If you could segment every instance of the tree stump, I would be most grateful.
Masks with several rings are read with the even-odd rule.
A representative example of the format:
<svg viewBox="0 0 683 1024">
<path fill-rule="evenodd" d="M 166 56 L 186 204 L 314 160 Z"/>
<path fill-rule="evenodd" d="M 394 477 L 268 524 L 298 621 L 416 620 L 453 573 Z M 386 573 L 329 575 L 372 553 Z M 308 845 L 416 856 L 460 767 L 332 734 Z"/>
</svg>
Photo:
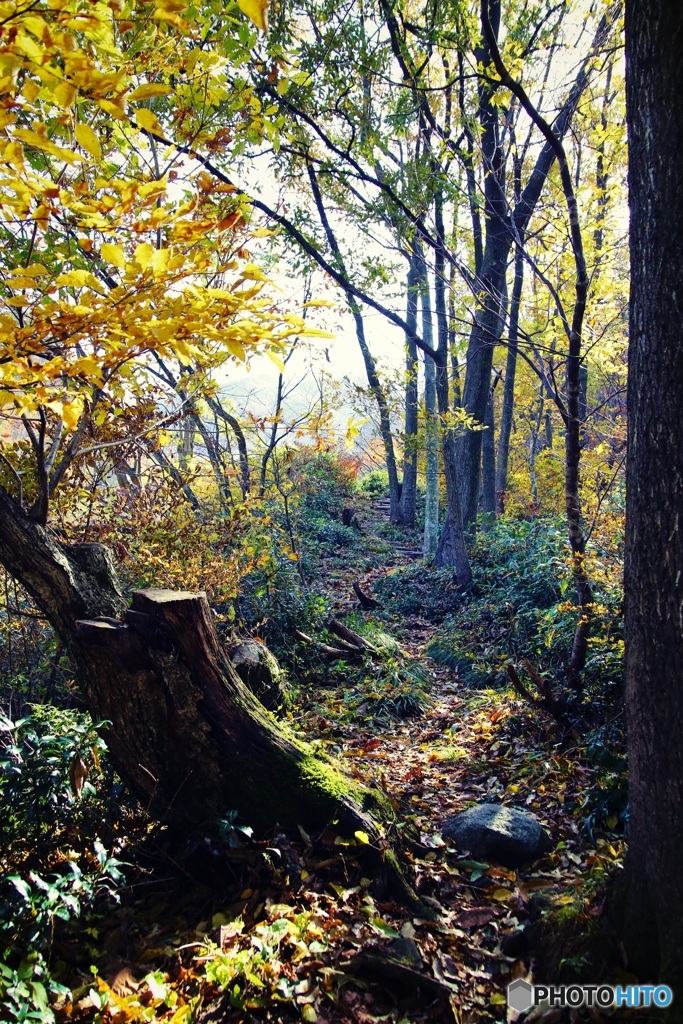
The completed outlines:
<svg viewBox="0 0 683 1024">
<path fill-rule="evenodd" d="M 236 809 L 243 821 L 262 833 L 277 824 L 287 829 L 301 825 L 312 834 L 332 823 L 346 834 L 362 829 L 373 841 L 379 839 L 378 827 L 366 808 L 384 813 L 375 794 L 349 781 L 280 726 L 238 677 L 215 632 L 205 594 L 152 589 L 134 593 L 132 607 L 120 622 L 110 617 L 76 622 L 77 640 L 89 667 L 85 679 L 90 710 L 97 719 L 113 723 L 106 736 L 118 771 L 154 816 L 177 826 L 195 827 Z"/>
</svg>

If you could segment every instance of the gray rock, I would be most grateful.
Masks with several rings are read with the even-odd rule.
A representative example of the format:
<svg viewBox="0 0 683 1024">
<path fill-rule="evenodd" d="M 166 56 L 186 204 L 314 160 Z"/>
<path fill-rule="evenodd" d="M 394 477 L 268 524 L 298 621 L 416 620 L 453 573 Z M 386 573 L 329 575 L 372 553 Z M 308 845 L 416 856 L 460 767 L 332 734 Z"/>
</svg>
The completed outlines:
<svg viewBox="0 0 683 1024">
<path fill-rule="evenodd" d="M 461 850 L 467 850 L 477 859 L 492 859 L 505 866 L 516 867 L 539 858 L 553 847 L 553 843 L 536 818 L 530 812 L 493 804 L 479 804 L 447 820 L 442 829 L 442 836 L 453 839 Z"/>
<path fill-rule="evenodd" d="M 284 675 L 272 653 L 259 641 L 249 639 L 230 649 L 229 653 L 233 666 L 242 680 L 268 710 L 275 711 L 287 703 L 287 691 Z"/>
</svg>

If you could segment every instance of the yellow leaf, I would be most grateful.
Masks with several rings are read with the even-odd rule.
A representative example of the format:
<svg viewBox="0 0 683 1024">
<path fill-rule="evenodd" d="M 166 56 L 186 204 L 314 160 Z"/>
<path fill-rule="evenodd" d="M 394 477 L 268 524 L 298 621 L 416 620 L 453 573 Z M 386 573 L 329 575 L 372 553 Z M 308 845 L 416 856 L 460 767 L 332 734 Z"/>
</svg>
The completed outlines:
<svg viewBox="0 0 683 1024">
<path fill-rule="evenodd" d="M 95 380 L 102 383 L 102 368 L 95 356 L 91 355 L 82 358 L 74 362 L 71 367 L 71 374 L 73 377 L 82 376 Z"/>
<path fill-rule="evenodd" d="M 241 275 L 241 280 L 268 281 L 268 279 L 264 273 L 254 264 L 249 263 L 242 268 Z"/>
<path fill-rule="evenodd" d="M 25 129 L 15 129 L 15 136 L 30 146 L 34 147 L 69 163 L 81 162 L 83 158 L 75 152 L 59 146 L 54 143 L 44 135 L 36 131 Z"/>
<path fill-rule="evenodd" d="M 136 101 L 148 99 L 154 97 L 173 93 L 173 89 L 169 86 L 159 83 L 146 83 L 139 86 L 130 93 L 127 98 L 131 101 Z"/>
<path fill-rule="evenodd" d="M 64 108 L 70 108 L 73 104 L 75 98 L 77 94 L 77 88 L 67 81 L 62 81 L 57 84 L 53 90 L 53 96 L 58 105 Z"/>
<path fill-rule="evenodd" d="M 151 132 L 160 134 L 162 129 L 157 117 L 152 111 L 145 108 L 135 111 L 135 117 L 138 127 Z"/>
<path fill-rule="evenodd" d="M 103 243 L 100 250 L 102 258 L 111 264 L 121 269 L 125 268 L 126 261 L 122 246 L 109 243 Z"/>
<path fill-rule="evenodd" d="M 370 841 L 369 837 L 367 833 L 359 830 L 354 833 L 355 837 L 361 845 L 369 845 Z"/>
<path fill-rule="evenodd" d="M 156 14 L 177 14 L 180 12 L 185 10 L 187 6 L 186 0 L 155 0 Z"/>
<path fill-rule="evenodd" d="M 156 278 L 162 276 L 166 269 L 169 261 L 170 253 L 170 249 L 162 249 L 160 250 L 154 250 L 151 261 L 152 269 Z"/>
<path fill-rule="evenodd" d="M 78 123 L 75 128 L 76 139 L 82 148 L 98 161 L 102 159 L 102 152 L 100 142 L 98 137 L 94 130 L 87 124 L 83 123 Z"/>
<path fill-rule="evenodd" d="M 112 116 L 120 120 L 129 121 L 124 107 L 120 103 L 116 103 L 106 99 L 99 99 L 97 102 L 101 109 Z"/>
<path fill-rule="evenodd" d="M 284 373 L 285 365 L 283 360 L 277 353 L 270 349 L 267 349 L 266 352 L 267 355 L 278 369 L 281 374 Z"/>
<path fill-rule="evenodd" d="M 242 361 L 246 361 L 246 354 L 242 345 L 236 341 L 227 341 L 225 344 L 228 352 L 236 358 Z"/>
<path fill-rule="evenodd" d="M 78 424 L 82 411 L 82 403 L 74 401 L 63 404 L 61 415 L 65 426 L 69 430 L 74 430 Z"/>
<path fill-rule="evenodd" d="M 89 287 L 95 291 L 103 294 L 103 286 L 93 274 L 83 269 L 77 268 L 60 275 L 55 279 L 55 285 L 59 287 Z"/>
<path fill-rule="evenodd" d="M 167 186 L 167 178 L 164 176 L 163 178 L 145 183 L 139 186 L 138 191 L 139 196 L 146 199 L 164 194 Z"/>
<path fill-rule="evenodd" d="M 267 23 L 268 5 L 267 0 L 237 0 L 239 7 L 243 12 L 264 34 L 267 30 Z"/>
<path fill-rule="evenodd" d="M 135 260 L 143 270 L 149 267 L 153 260 L 155 251 L 153 247 L 150 243 L 146 242 L 137 246 L 135 252 Z"/>
<path fill-rule="evenodd" d="M 35 81 L 29 79 L 24 85 L 22 91 L 22 95 L 29 104 L 33 104 L 37 98 L 40 92 L 40 88 Z"/>
<path fill-rule="evenodd" d="M 3 162 L 11 164 L 17 171 L 22 171 L 24 167 L 24 161 L 23 148 L 19 142 L 14 141 L 7 144 L 4 149 L 2 156 Z"/>
</svg>

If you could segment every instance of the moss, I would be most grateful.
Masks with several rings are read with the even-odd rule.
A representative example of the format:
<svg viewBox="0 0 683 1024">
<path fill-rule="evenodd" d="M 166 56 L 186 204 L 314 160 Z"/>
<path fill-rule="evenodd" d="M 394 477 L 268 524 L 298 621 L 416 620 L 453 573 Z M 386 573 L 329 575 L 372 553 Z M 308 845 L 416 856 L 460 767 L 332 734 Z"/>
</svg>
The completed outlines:
<svg viewBox="0 0 683 1024">
<path fill-rule="evenodd" d="M 327 763 L 319 756 L 312 754 L 306 754 L 299 766 L 300 773 L 304 781 L 310 785 L 311 789 L 316 790 L 330 798 L 340 800 L 347 798 L 357 799 L 360 804 L 361 789 L 342 775 L 331 763 Z"/>
</svg>

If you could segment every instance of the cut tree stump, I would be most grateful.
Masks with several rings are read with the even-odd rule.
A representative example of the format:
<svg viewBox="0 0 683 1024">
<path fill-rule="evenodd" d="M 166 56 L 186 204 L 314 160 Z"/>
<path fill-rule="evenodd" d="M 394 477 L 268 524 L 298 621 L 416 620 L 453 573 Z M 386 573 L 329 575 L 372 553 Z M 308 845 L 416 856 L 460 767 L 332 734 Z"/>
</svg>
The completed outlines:
<svg viewBox="0 0 683 1024">
<path fill-rule="evenodd" d="M 134 593 L 132 607 L 121 622 L 110 618 L 76 622 L 78 639 L 90 662 L 89 704 L 98 719 L 112 721 L 107 737 L 118 769 L 153 815 L 174 825 L 195 827 L 236 809 L 243 820 L 262 833 L 277 824 L 289 829 L 300 825 L 314 834 L 334 821 L 341 832 L 360 830 L 377 839 L 380 833 L 367 808 L 378 811 L 376 795 L 347 780 L 276 723 L 239 678 L 215 632 L 205 594 L 152 589 Z"/>
</svg>

